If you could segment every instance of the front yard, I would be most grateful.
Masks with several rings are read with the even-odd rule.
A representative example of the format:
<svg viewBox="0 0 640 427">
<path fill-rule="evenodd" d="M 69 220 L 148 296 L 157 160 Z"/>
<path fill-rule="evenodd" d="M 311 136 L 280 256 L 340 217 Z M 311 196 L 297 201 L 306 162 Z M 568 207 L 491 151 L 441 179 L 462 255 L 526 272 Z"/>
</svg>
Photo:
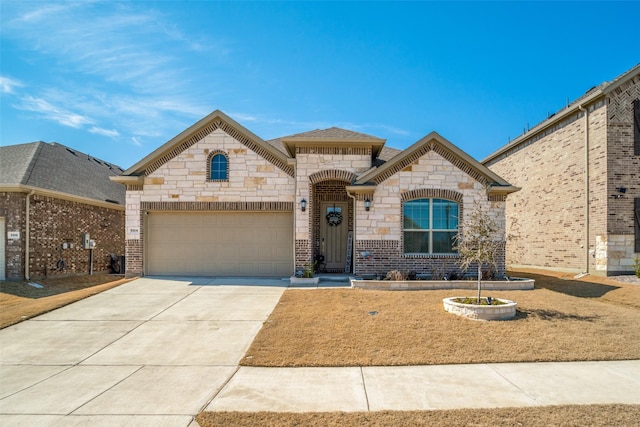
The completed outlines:
<svg viewBox="0 0 640 427">
<path fill-rule="evenodd" d="M 47 312 L 79 300 L 104 291 L 129 281 L 122 276 L 103 274 L 84 275 L 61 277 L 53 277 L 45 279 L 35 279 L 31 281 L 0 281 L 0 329 L 20 322 L 27 319 Z"/>
<path fill-rule="evenodd" d="M 518 271 L 510 274 L 535 278 L 537 288 L 532 291 L 490 291 L 482 294 L 518 301 L 518 314 L 514 320 L 499 322 L 477 322 L 444 312 L 441 301 L 443 297 L 469 294 L 469 291 L 371 291 L 348 289 L 312 290 L 288 289 L 241 362 L 245 366 L 350 366 L 444 364 L 500 362 L 604 360 L 640 359 L 640 286 L 592 276 L 577 281 L 570 275 L 536 271 Z M 544 407 L 341 413 L 203 412 L 196 418 L 201 427 L 227 426 L 381 426 L 400 425 L 433 426 L 470 425 L 477 426 L 624 426 L 639 425 L 640 405 L 615 405 L 575 405 Z"/>
<path fill-rule="evenodd" d="M 474 363 L 640 359 L 640 286 L 616 282 L 605 278 L 575 280 L 527 272 L 526 276 L 536 279 L 536 289 L 531 291 L 485 291 L 482 295 L 515 300 L 518 304 L 516 318 L 510 321 L 480 322 L 459 317 L 443 311 L 442 297 L 472 295 L 472 291 L 448 290 L 413 291 L 371 291 L 351 289 L 287 290 L 249 349 L 241 364 L 247 366 L 361 366 L 451 364 Z M 520 271 L 513 275 L 526 275 Z"/>
</svg>

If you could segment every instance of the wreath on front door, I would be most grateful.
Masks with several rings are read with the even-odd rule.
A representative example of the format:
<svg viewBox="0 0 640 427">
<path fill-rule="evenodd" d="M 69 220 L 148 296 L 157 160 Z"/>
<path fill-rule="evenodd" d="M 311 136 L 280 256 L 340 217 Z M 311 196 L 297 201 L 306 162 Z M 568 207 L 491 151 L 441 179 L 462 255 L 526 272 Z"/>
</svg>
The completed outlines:
<svg viewBox="0 0 640 427">
<path fill-rule="evenodd" d="M 330 212 L 326 215 L 327 222 L 329 226 L 336 226 L 340 225 L 343 219 L 341 212 L 334 211 Z"/>
</svg>

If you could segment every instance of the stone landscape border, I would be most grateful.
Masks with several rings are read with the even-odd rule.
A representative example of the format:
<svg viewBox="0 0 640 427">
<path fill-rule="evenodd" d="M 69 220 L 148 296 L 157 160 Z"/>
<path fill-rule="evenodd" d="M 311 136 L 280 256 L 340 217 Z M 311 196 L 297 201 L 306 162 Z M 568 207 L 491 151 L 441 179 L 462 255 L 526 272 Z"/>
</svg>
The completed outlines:
<svg viewBox="0 0 640 427">
<path fill-rule="evenodd" d="M 401 281 L 375 280 L 366 280 L 355 278 L 350 279 L 351 287 L 355 288 L 373 290 L 426 290 L 449 289 L 477 289 L 477 281 L 473 280 L 423 280 Z M 535 280 L 526 278 L 514 278 L 507 280 L 482 280 L 482 290 L 534 290 Z"/>
<path fill-rule="evenodd" d="M 445 311 L 474 320 L 506 320 L 514 318 L 516 314 L 516 309 L 517 303 L 509 300 L 495 298 L 504 304 L 498 305 L 489 305 L 467 304 L 454 301 L 457 299 L 463 299 L 466 297 L 451 297 L 442 299 Z"/>
</svg>

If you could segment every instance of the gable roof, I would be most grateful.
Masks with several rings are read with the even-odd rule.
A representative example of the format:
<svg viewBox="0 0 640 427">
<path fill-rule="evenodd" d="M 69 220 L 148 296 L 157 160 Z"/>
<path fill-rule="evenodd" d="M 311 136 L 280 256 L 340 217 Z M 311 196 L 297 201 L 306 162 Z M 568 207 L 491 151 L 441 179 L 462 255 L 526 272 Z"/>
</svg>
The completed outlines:
<svg viewBox="0 0 640 427">
<path fill-rule="evenodd" d="M 377 137 L 362 133 L 336 127 L 332 127 L 325 129 L 318 129 L 282 137 L 281 139 L 302 141 L 305 140 L 332 140 L 345 141 L 349 140 L 380 141 L 385 141 L 382 139 Z"/>
<path fill-rule="evenodd" d="M 435 132 L 431 132 L 413 145 L 398 153 L 381 166 L 373 168 L 358 177 L 354 185 L 369 186 L 373 184 L 379 184 L 411 164 L 430 151 L 434 151 L 446 159 L 460 169 L 488 187 L 490 194 L 507 194 L 520 190 L 513 186 L 453 144 Z"/>
<path fill-rule="evenodd" d="M 597 86 L 586 91 L 584 95 L 574 101 L 566 107 L 551 116 L 502 147 L 482 160 L 482 164 L 488 165 L 495 162 L 504 156 L 508 155 L 509 151 L 528 141 L 534 136 L 551 128 L 569 116 L 577 113 L 586 106 L 591 104 L 599 100 L 634 78 L 639 78 L 640 74 L 640 64 L 637 65 L 609 82 L 604 82 Z"/>
<path fill-rule="evenodd" d="M 272 145 L 263 140 L 219 110 L 216 110 L 168 141 L 125 171 L 122 176 L 112 179 L 123 184 L 130 183 L 139 183 L 140 181 L 137 177 L 147 176 L 164 164 L 215 130 L 221 129 L 231 136 L 284 171 L 287 175 L 294 176 L 293 167 L 289 165 L 287 156 Z"/>
<path fill-rule="evenodd" d="M 121 186 L 111 181 L 109 177 L 118 175 L 123 171 L 120 167 L 104 161 L 57 143 L 40 142 L 36 142 L 0 147 L 0 188 L 13 189 L 39 189 L 102 202 L 124 205 L 125 201 L 125 191 Z"/>
<path fill-rule="evenodd" d="M 384 145 L 387 140 L 362 133 L 335 127 L 324 129 L 318 129 L 306 132 L 291 135 L 279 138 L 280 143 L 283 145 L 286 151 L 291 157 L 295 157 L 295 146 L 315 146 L 319 144 L 323 146 L 330 145 L 343 145 L 347 144 L 356 146 L 360 145 L 372 147 L 372 154 L 375 159 L 378 156 Z"/>
</svg>

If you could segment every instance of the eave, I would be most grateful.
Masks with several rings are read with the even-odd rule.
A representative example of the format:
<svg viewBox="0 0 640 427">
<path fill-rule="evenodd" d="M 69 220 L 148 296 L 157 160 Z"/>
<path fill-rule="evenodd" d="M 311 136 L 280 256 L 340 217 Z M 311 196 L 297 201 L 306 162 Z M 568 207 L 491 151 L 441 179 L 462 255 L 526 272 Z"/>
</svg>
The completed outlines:
<svg viewBox="0 0 640 427">
<path fill-rule="evenodd" d="M 298 137 L 288 138 L 286 137 L 281 139 L 282 144 L 286 149 L 291 158 L 296 156 L 296 147 L 341 147 L 354 148 L 371 147 L 373 158 L 377 158 L 381 151 L 386 141 L 386 140 L 376 138 L 366 139 L 361 139 L 327 138 Z"/>
<path fill-rule="evenodd" d="M 572 115 L 595 103 L 635 77 L 640 73 L 640 63 L 630 70 L 618 77 L 608 84 L 604 84 L 578 99 L 571 104 L 535 126 L 485 158 L 480 162 L 484 165 L 490 163 L 497 158 L 542 132 L 553 126 Z"/>
<path fill-rule="evenodd" d="M 94 206 L 106 208 L 115 210 L 124 211 L 126 207 L 116 202 L 102 201 L 95 199 L 75 195 L 67 193 L 20 184 L 16 185 L 10 185 L 0 184 L 0 192 L 14 192 L 40 195 L 73 202 Z"/>
</svg>

